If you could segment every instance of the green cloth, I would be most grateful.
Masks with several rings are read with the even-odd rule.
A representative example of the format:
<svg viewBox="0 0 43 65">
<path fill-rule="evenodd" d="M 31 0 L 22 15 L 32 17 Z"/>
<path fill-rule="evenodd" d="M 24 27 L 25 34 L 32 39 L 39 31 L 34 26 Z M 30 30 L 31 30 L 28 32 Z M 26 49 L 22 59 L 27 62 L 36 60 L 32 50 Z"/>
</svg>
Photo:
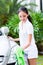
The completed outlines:
<svg viewBox="0 0 43 65">
<path fill-rule="evenodd" d="M 24 54 L 23 50 L 19 47 L 17 48 L 15 54 L 16 52 L 16 57 L 18 64 L 19 65 L 25 65 Z"/>
</svg>

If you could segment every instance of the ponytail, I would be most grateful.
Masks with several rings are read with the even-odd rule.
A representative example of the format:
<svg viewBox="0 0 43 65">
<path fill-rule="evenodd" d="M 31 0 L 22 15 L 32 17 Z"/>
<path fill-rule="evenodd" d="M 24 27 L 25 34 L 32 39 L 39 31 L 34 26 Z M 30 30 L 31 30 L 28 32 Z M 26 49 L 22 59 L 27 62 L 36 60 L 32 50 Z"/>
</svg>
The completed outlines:
<svg viewBox="0 0 43 65">
<path fill-rule="evenodd" d="M 28 15 L 28 19 L 32 24 L 32 19 L 30 15 Z"/>
</svg>

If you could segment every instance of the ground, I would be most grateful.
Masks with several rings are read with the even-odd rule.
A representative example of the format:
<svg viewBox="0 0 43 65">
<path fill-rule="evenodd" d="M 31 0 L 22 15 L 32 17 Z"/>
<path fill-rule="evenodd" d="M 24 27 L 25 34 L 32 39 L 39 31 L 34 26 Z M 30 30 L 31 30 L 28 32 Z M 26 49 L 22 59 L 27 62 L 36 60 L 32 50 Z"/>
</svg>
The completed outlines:
<svg viewBox="0 0 43 65">
<path fill-rule="evenodd" d="M 37 65 L 43 65 L 43 55 L 39 55 L 37 62 Z"/>
</svg>

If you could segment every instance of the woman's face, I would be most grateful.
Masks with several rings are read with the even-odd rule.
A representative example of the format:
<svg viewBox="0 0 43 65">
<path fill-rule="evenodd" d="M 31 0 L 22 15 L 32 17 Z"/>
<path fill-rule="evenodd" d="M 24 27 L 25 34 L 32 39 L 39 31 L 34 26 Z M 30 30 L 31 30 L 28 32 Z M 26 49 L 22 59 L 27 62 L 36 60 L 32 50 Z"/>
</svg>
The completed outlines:
<svg viewBox="0 0 43 65">
<path fill-rule="evenodd" d="M 19 19 L 23 22 L 25 22 L 27 20 L 28 14 L 22 11 L 20 11 L 18 15 L 19 15 Z"/>
</svg>

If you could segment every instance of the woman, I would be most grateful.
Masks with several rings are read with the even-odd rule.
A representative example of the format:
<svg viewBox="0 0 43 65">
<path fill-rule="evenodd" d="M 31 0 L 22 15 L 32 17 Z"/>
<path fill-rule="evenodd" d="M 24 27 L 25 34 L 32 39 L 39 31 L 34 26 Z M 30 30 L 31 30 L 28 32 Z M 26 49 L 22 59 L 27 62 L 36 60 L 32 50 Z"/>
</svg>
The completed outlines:
<svg viewBox="0 0 43 65">
<path fill-rule="evenodd" d="M 36 46 L 34 37 L 33 26 L 31 21 L 30 16 L 28 13 L 28 12 L 27 8 L 23 7 L 20 7 L 18 11 L 18 15 L 20 20 L 19 27 L 19 38 L 13 40 L 16 41 L 20 41 L 20 45 L 23 50 L 24 50 L 25 54 L 25 56 L 28 60 L 30 65 L 36 65 L 36 60 L 38 56 L 38 51 Z"/>
</svg>

